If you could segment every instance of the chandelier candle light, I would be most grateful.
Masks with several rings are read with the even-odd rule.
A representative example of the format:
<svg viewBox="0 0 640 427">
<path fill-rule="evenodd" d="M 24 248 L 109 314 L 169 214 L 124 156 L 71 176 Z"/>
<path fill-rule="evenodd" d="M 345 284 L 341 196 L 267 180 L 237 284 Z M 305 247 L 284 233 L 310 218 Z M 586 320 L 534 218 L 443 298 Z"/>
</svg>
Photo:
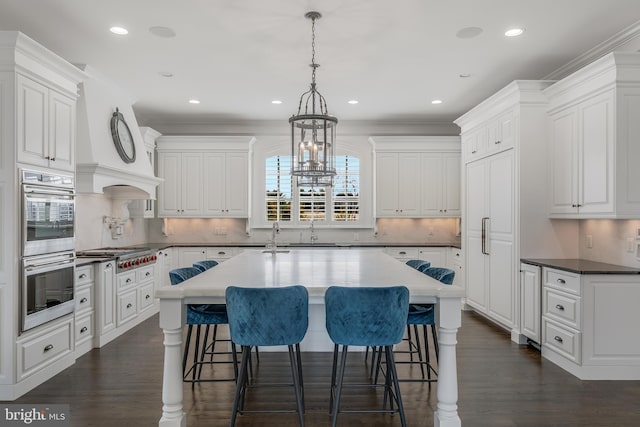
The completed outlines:
<svg viewBox="0 0 640 427">
<path fill-rule="evenodd" d="M 336 173 L 334 151 L 335 145 L 337 118 L 328 114 L 325 98 L 316 89 L 316 71 L 320 64 L 315 64 L 315 23 L 322 15 L 318 12 L 312 11 L 305 14 L 305 17 L 312 20 L 312 60 L 310 66 L 312 70 L 312 78 L 310 89 L 301 95 L 297 114 L 290 117 L 292 145 L 292 167 L 291 174 L 303 182 L 312 183 L 322 186 L 331 186 Z"/>
</svg>

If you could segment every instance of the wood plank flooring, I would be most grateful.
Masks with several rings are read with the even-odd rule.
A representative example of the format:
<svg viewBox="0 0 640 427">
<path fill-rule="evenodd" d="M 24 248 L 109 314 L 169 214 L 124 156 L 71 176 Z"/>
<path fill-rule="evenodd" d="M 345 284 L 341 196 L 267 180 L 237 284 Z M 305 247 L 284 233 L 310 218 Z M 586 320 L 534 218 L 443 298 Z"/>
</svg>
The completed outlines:
<svg viewBox="0 0 640 427">
<path fill-rule="evenodd" d="M 472 312 L 463 312 L 463 325 L 458 334 L 459 412 L 464 427 L 551 427 L 570 426 L 593 427 L 640 427 L 640 381 L 581 381 L 542 358 L 537 350 L 512 343 L 508 334 Z M 101 427 L 156 426 L 161 415 L 162 335 L 157 315 L 101 349 L 95 349 L 77 360 L 76 364 L 19 399 L 14 403 L 69 403 L 71 408 L 71 425 L 79 427 Z M 228 426 L 234 386 L 232 382 L 219 382 L 184 385 L 185 406 L 189 426 Z M 331 353 L 303 353 L 303 362 L 307 409 L 305 420 L 307 426 L 329 426 L 328 403 L 331 362 Z M 408 426 L 433 426 L 437 384 L 405 383 L 401 384 Z M 262 352 L 259 366 L 254 365 L 257 381 L 271 381 L 278 375 L 288 379 L 290 374 L 287 355 Z M 255 407 L 294 407 L 293 391 L 287 388 L 253 391 L 249 402 Z M 285 427 L 298 425 L 296 414 L 247 414 L 238 417 L 237 426 Z M 340 414 L 338 425 L 357 427 L 400 426 L 399 416 L 375 414 Z M 381 401 L 375 392 L 350 390 L 342 403 L 351 407 L 378 407 Z M 347 381 L 367 381 L 369 367 L 363 363 L 363 353 L 353 353 L 351 357 Z M 401 376 L 418 375 L 417 366 L 399 366 Z M 217 365 L 217 374 L 229 375 L 228 366 Z"/>
</svg>

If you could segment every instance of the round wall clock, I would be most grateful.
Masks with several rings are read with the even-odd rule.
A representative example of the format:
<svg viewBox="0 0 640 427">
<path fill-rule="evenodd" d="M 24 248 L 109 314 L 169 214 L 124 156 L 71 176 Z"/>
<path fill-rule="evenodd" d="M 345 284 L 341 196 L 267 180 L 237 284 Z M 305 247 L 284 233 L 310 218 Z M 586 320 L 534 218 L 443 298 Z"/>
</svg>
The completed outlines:
<svg viewBox="0 0 640 427">
<path fill-rule="evenodd" d="M 112 137 L 118 153 L 125 163 L 133 163 L 135 160 L 136 154 L 134 142 L 131 132 L 121 112 L 120 114 L 118 107 L 113 114 L 110 124 Z"/>
</svg>

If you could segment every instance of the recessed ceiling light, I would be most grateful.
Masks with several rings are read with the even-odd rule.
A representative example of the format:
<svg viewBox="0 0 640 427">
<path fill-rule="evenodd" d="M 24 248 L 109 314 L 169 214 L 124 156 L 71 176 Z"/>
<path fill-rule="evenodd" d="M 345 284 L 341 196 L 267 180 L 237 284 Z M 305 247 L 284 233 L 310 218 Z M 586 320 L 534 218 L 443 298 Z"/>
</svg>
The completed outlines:
<svg viewBox="0 0 640 427">
<path fill-rule="evenodd" d="M 170 72 L 166 71 L 162 71 L 164 72 L 159 72 L 159 76 L 160 75 L 163 77 L 169 78 L 174 76 L 174 74 Z"/>
<path fill-rule="evenodd" d="M 477 27 L 467 27 L 461 29 L 456 32 L 456 37 L 463 39 L 467 39 L 476 37 L 482 33 L 484 29 Z"/>
<path fill-rule="evenodd" d="M 149 28 L 150 33 L 159 37 L 168 38 L 172 38 L 176 36 L 176 34 L 174 30 L 170 28 L 162 26 L 154 26 Z"/>
<path fill-rule="evenodd" d="M 282 101 L 280 100 L 272 100 L 271 102 L 272 104 L 276 104 L 277 105 L 282 104 Z"/>
<path fill-rule="evenodd" d="M 190 99 L 188 102 L 191 104 L 200 104 L 200 101 L 196 99 Z"/>
<path fill-rule="evenodd" d="M 459 74 L 459 77 L 462 78 L 467 78 L 471 77 L 471 74 L 469 73 L 463 73 Z"/>
<path fill-rule="evenodd" d="M 524 29 L 520 28 L 512 28 L 503 33 L 508 37 L 514 37 L 522 35 L 524 33 Z"/>
<path fill-rule="evenodd" d="M 128 34 L 128 30 L 122 27 L 116 26 L 110 28 L 110 31 L 115 34 L 120 35 L 126 35 Z"/>
<path fill-rule="evenodd" d="M 349 100 L 348 103 L 352 105 L 358 104 L 359 102 L 358 100 L 352 99 L 353 100 Z"/>
<path fill-rule="evenodd" d="M 434 104 L 442 104 L 443 102 L 442 100 L 436 99 L 437 100 L 432 100 L 431 103 Z"/>
</svg>

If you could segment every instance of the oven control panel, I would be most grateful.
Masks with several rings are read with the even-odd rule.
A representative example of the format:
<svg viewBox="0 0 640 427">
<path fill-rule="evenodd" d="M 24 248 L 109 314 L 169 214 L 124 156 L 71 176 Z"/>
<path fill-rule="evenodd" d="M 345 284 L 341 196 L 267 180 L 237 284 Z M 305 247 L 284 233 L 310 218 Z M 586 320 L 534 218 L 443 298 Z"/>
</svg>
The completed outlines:
<svg viewBox="0 0 640 427">
<path fill-rule="evenodd" d="M 143 255 L 145 256 L 140 256 L 119 260 L 117 267 L 119 271 L 124 271 L 129 270 L 151 264 L 155 263 L 157 259 L 157 255 Z"/>
</svg>

